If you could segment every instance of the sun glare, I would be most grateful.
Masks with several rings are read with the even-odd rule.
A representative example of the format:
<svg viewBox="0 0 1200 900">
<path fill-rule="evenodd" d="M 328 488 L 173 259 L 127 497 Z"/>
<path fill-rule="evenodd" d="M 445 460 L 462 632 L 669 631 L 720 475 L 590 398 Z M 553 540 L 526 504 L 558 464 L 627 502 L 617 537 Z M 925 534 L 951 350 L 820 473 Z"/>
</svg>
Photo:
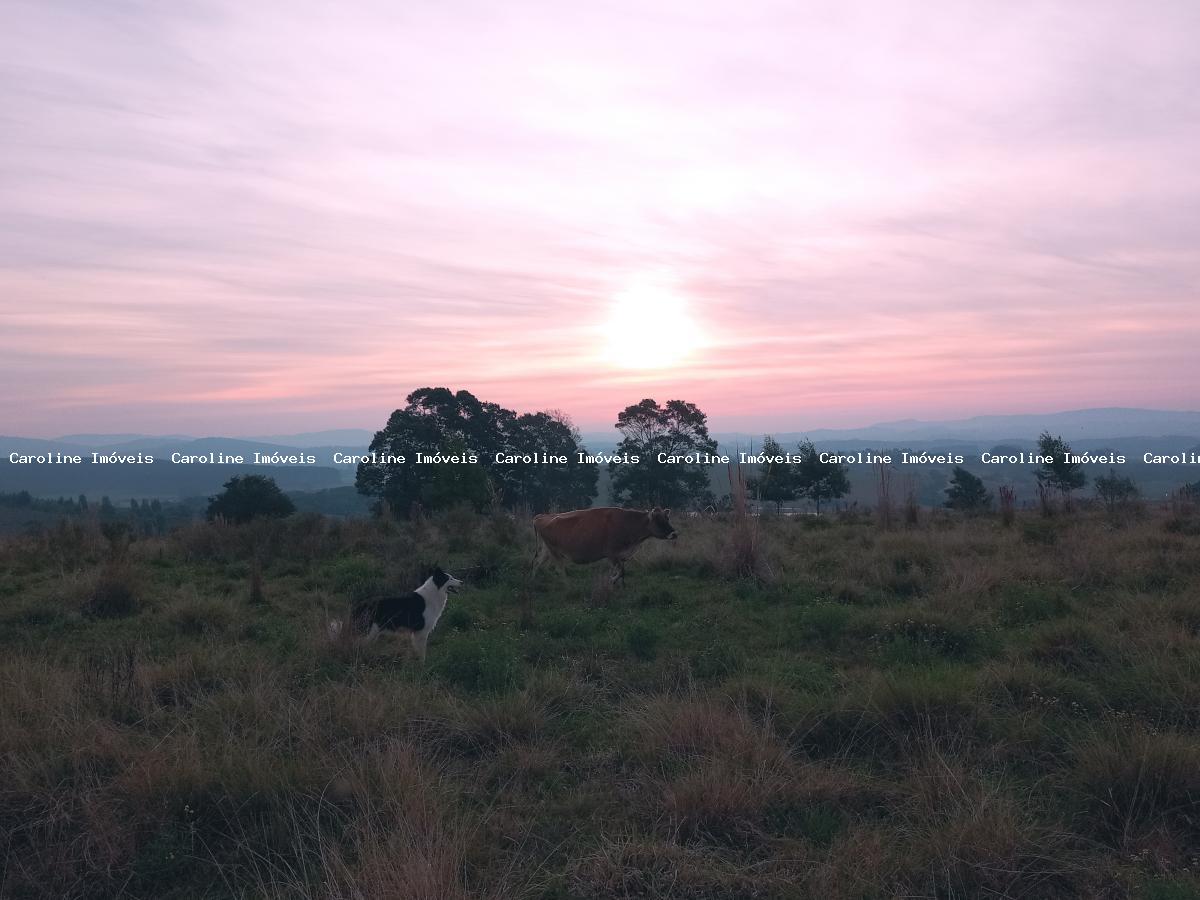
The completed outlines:
<svg viewBox="0 0 1200 900">
<path fill-rule="evenodd" d="M 701 331 L 690 313 L 683 297 L 669 288 L 654 284 L 635 285 L 615 296 L 610 316 L 605 326 L 605 358 L 612 364 L 622 368 L 659 369 L 680 365 L 702 345 Z"/>
</svg>

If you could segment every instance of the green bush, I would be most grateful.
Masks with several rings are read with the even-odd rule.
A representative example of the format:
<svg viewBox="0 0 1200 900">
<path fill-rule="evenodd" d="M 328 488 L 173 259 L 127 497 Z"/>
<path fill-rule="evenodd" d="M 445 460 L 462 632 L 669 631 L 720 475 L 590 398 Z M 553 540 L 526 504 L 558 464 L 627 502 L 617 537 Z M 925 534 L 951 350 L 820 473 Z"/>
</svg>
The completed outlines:
<svg viewBox="0 0 1200 900">
<path fill-rule="evenodd" d="M 114 565 L 105 568 L 92 584 L 82 605 L 82 612 L 91 617 L 103 619 L 123 618 L 136 614 L 140 607 L 137 584 L 131 574 L 122 566 Z"/>
</svg>

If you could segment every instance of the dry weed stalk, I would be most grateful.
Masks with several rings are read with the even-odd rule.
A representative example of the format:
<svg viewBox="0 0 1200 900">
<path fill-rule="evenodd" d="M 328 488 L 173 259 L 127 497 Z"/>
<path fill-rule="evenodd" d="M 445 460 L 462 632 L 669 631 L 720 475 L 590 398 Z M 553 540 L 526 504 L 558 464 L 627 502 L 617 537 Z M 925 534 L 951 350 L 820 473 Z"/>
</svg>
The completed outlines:
<svg viewBox="0 0 1200 900">
<path fill-rule="evenodd" d="M 911 476 L 906 476 L 905 483 L 904 518 L 907 527 L 918 527 L 920 516 L 920 506 L 918 496 L 917 480 Z"/>
<path fill-rule="evenodd" d="M 1040 511 L 1042 516 L 1048 518 L 1054 516 L 1055 510 L 1052 490 L 1046 483 L 1038 481 L 1037 491 Z"/>
<path fill-rule="evenodd" d="M 1001 517 L 1002 524 L 1006 527 L 1010 527 L 1014 524 L 1015 518 L 1015 488 L 1011 485 L 1001 485 L 998 489 Z"/>
<path fill-rule="evenodd" d="M 746 480 L 741 464 L 730 462 L 727 466 L 729 476 L 732 526 L 729 548 L 729 566 L 731 573 L 739 577 L 759 577 L 766 565 L 761 553 L 758 521 L 749 512 Z"/>
<path fill-rule="evenodd" d="M 893 470 L 891 466 L 881 463 L 874 463 L 877 491 L 877 511 L 880 527 L 884 530 L 890 530 L 893 520 L 892 486 Z"/>
</svg>

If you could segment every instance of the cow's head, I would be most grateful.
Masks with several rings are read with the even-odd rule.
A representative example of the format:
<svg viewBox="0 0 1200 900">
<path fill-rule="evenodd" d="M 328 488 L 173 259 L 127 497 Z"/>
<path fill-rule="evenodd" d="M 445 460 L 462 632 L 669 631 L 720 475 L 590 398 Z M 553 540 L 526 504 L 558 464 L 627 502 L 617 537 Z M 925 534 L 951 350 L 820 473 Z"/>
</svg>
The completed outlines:
<svg viewBox="0 0 1200 900">
<path fill-rule="evenodd" d="M 670 509 L 661 509 L 655 506 L 648 514 L 651 535 L 657 538 L 667 540 L 675 540 L 678 536 L 676 531 L 671 524 L 669 520 Z"/>
</svg>

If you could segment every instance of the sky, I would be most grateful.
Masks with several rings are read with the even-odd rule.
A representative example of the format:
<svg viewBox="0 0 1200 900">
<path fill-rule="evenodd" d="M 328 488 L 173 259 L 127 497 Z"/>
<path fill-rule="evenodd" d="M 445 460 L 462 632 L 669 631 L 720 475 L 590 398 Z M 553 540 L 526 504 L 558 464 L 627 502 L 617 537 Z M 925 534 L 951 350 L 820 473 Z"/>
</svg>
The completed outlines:
<svg viewBox="0 0 1200 900">
<path fill-rule="evenodd" d="M 718 428 L 797 430 L 912 417 L 930 419 L 1103 406 L 1197 409 L 1200 370 L 1200 5 L 1191 0 L 1060 2 L 881 0 L 877 2 L 530 2 L 243 0 L 4 0 L 0 78 L 0 433 L 45 436 L 81 431 L 252 434 L 379 426 L 415 387 L 443 384 L 519 410 L 562 409 L 587 431 L 611 426 L 619 410 L 646 397 L 695 401 Z"/>
</svg>

